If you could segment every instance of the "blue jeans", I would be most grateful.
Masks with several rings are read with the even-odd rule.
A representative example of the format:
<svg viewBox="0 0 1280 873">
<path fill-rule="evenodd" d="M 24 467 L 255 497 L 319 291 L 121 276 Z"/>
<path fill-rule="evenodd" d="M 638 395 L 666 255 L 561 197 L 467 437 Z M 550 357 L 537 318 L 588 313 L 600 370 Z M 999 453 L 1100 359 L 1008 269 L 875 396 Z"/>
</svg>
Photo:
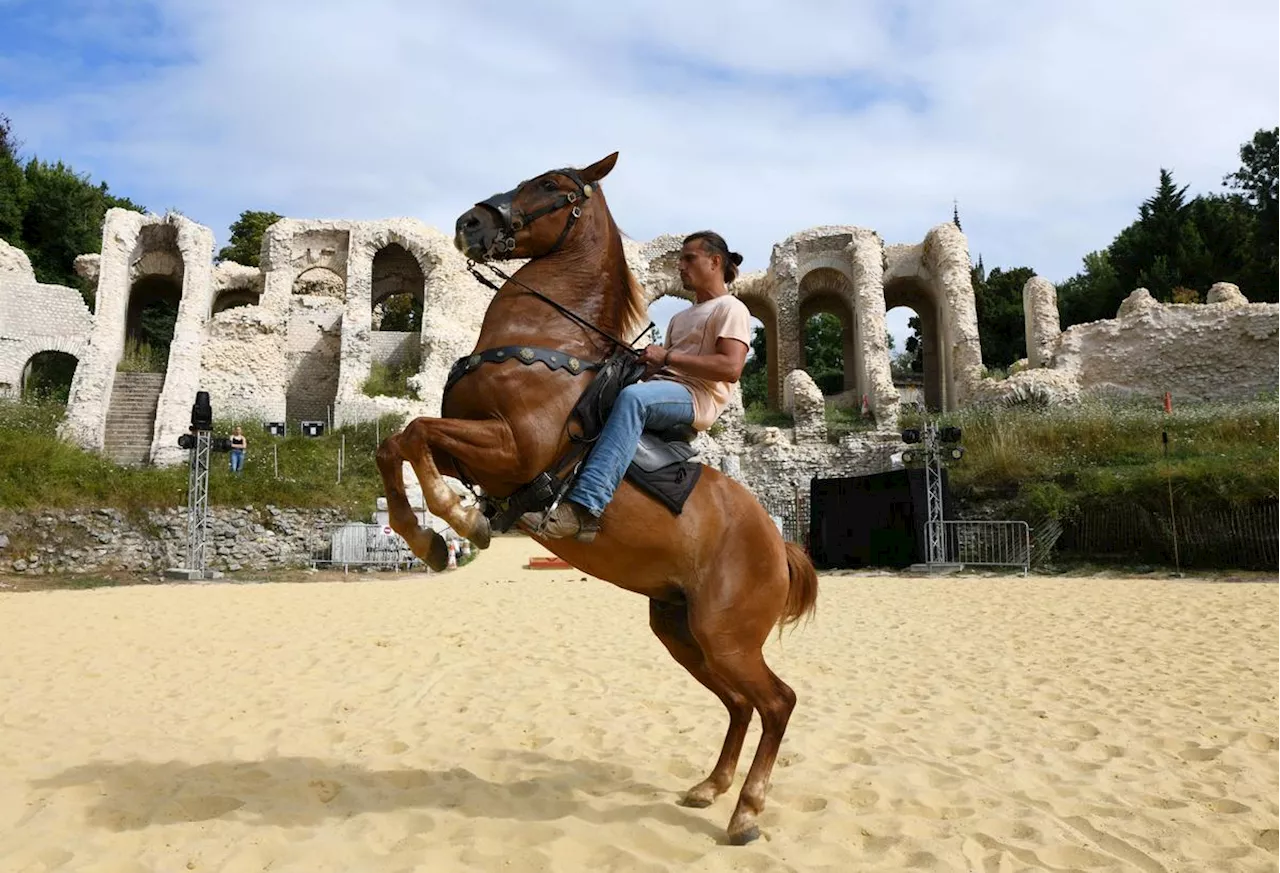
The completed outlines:
<svg viewBox="0 0 1280 873">
<path fill-rule="evenodd" d="M 241 472 L 243 466 L 245 451 L 242 449 L 232 449 L 230 452 L 230 468 L 232 472 L 237 473 Z"/>
<path fill-rule="evenodd" d="M 633 458 L 642 433 L 646 429 L 660 431 L 682 424 L 691 425 L 694 419 L 693 398 L 687 388 L 675 382 L 660 380 L 634 383 L 621 391 L 600 435 L 567 499 L 584 507 L 597 517 L 602 514 Z"/>
</svg>

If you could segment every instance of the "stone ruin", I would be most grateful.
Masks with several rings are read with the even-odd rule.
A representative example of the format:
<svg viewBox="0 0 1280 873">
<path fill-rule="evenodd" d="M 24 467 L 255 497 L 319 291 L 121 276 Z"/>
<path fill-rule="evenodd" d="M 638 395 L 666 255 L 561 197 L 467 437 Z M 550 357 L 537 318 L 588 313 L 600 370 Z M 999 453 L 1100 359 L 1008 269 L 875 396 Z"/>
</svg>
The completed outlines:
<svg viewBox="0 0 1280 873">
<path fill-rule="evenodd" d="M 251 433 L 267 422 L 285 422 L 291 434 L 306 420 L 338 427 L 392 414 L 437 415 L 446 374 L 456 359 L 470 352 L 492 291 L 473 279 L 450 237 L 413 219 L 358 221 L 282 219 L 264 234 L 260 268 L 214 260 L 213 232 L 181 215 L 156 216 L 112 208 L 104 220 L 101 254 L 78 257 L 75 270 L 97 289 L 92 313 L 75 289 L 37 283 L 24 253 L 0 241 L 0 393 L 19 394 L 36 355 L 61 352 L 77 360 L 62 437 L 122 461 L 168 465 L 187 461 L 176 439 L 186 431 L 196 391 L 207 390 L 220 421 L 240 423 Z M 740 393 L 715 428 L 699 438 L 703 458 L 773 499 L 783 500 L 815 475 L 835 476 L 884 471 L 893 467 L 902 394 L 891 376 L 885 314 L 897 305 L 914 308 L 922 323 L 925 407 L 950 411 L 980 403 L 1071 402 L 1094 390 L 1223 399 L 1276 390 L 1278 305 L 1248 303 L 1234 286 L 1215 285 L 1204 305 L 1161 305 L 1139 288 L 1112 319 L 1060 330 L 1054 287 L 1036 276 L 1024 288 L 1028 357 L 1007 380 L 984 378 L 966 238 L 952 222 L 933 227 L 918 244 L 887 244 L 871 229 L 849 226 L 810 227 L 774 245 L 767 269 L 744 274 L 730 287 L 765 328 L 769 406 L 793 415 L 794 428 L 745 428 Z M 844 392 L 825 398 L 804 369 L 804 324 L 824 311 L 840 318 L 844 339 Z M 628 262 L 652 303 L 665 295 L 687 298 L 675 270 L 681 235 L 665 235 L 643 243 L 624 239 Z M 163 374 L 119 372 L 128 338 L 137 336 L 145 308 L 158 300 L 177 307 Z M 414 397 L 368 396 L 364 388 L 374 365 L 414 359 L 421 361 L 408 383 Z M 828 440 L 825 411 L 832 404 L 867 410 L 869 429 Z M 413 331 L 383 330 L 384 305 L 396 296 L 410 298 L 422 317 Z"/>
</svg>

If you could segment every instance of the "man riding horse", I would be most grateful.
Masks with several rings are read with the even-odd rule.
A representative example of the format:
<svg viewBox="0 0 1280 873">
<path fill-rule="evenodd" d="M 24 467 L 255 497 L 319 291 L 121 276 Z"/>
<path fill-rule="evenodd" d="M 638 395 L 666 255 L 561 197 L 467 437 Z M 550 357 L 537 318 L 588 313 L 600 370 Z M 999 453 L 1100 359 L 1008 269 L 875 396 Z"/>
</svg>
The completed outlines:
<svg viewBox="0 0 1280 873">
<path fill-rule="evenodd" d="M 526 513 L 520 525 L 550 539 L 573 537 L 586 543 L 595 539 L 605 509 L 633 458 L 644 430 L 664 431 L 683 425 L 700 432 L 710 427 L 723 411 L 743 369 L 750 342 L 749 309 L 727 289 L 737 275 L 742 256 L 729 250 L 721 234 L 702 230 L 684 239 L 678 266 L 683 288 L 695 293 L 695 304 L 672 317 L 664 345 L 651 344 L 643 351 L 644 378 L 622 389 L 599 437 L 566 499 L 548 512 Z"/>
</svg>

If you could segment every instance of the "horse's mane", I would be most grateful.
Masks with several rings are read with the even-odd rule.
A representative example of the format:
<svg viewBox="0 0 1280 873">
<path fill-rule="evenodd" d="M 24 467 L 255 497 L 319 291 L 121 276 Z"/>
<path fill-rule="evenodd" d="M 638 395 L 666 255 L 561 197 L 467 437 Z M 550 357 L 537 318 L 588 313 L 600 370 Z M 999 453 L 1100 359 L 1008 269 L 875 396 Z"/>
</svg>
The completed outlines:
<svg viewBox="0 0 1280 873">
<path fill-rule="evenodd" d="M 648 322 L 648 310 L 645 291 L 626 262 L 625 251 L 621 246 L 622 233 L 609 212 L 610 233 L 618 240 L 625 283 L 625 289 L 618 299 L 613 315 L 615 335 L 628 341 L 634 340 Z"/>
</svg>

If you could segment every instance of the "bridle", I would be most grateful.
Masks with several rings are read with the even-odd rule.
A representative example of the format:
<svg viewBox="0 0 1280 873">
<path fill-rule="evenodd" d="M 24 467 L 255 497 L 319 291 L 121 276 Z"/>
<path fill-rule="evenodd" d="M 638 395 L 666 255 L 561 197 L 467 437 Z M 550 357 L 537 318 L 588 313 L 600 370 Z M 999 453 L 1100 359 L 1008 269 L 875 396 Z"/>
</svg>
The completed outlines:
<svg viewBox="0 0 1280 873">
<path fill-rule="evenodd" d="M 517 232 L 530 226 L 538 220 L 572 206 L 568 219 L 552 247 L 538 257 L 544 257 L 559 249 L 582 214 L 580 202 L 590 198 L 594 192 L 593 186 L 583 181 L 577 171 L 571 168 L 563 168 L 544 173 L 539 178 L 551 175 L 565 176 L 575 185 L 576 191 L 563 192 L 550 203 L 527 213 L 513 208 L 514 200 L 526 183 L 522 183 L 510 191 L 494 195 L 476 205 L 490 210 L 501 218 L 501 226 L 494 240 L 485 251 L 485 258 L 501 257 L 513 251 L 517 244 L 515 238 Z M 547 303 L 571 321 L 598 334 L 612 343 L 614 347 L 635 356 L 641 353 L 633 348 L 635 340 L 627 342 L 604 331 L 566 307 L 484 260 L 481 265 L 506 282 L 515 284 Z M 498 285 L 478 272 L 475 261 L 467 259 L 467 269 L 476 279 L 496 292 L 501 290 Z M 636 339 L 648 332 L 655 325 L 651 322 Z"/>
<path fill-rule="evenodd" d="M 551 175 L 559 175 L 567 178 L 577 187 L 576 191 L 563 192 L 550 203 L 526 214 L 514 208 L 514 201 L 525 183 L 519 185 L 510 191 L 494 195 L 474 205 L 489 209 L 498 215 L 502 223 L 498 234 L 485 252 L 486 258 L 500 257 L 513 251 L 516 246 L 515 234 L 541 218 L 571 206 L 570 215 L 555 243 L 544 255 L 554 253 L 563 243 L 582 213 L 579 201 L 589 199 L 595 191 L 590 183 L 584 183 L 579 174 L 570 167 L 544 173 L 540 178 Z"/>
</svg>

